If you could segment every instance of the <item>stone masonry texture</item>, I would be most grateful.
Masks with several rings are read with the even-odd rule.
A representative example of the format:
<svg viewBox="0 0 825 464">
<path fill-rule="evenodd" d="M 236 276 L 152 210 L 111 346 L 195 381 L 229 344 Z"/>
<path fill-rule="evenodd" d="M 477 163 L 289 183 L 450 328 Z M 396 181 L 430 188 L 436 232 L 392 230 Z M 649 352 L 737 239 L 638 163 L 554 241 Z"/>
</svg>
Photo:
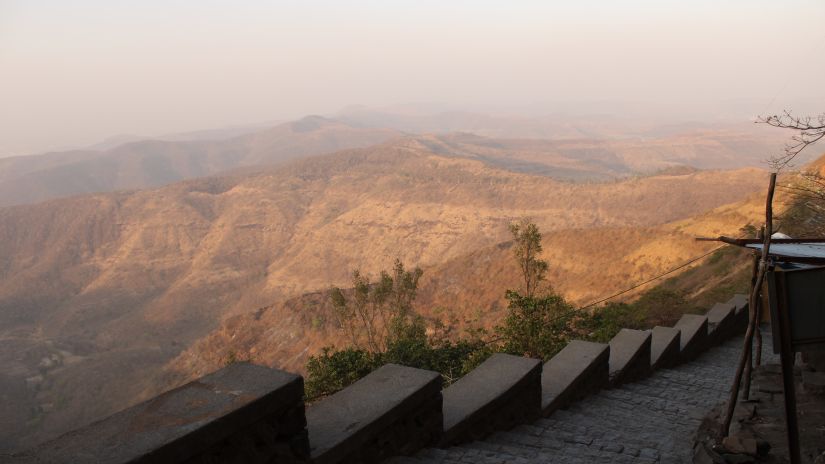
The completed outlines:
<svg viewBox="0 0 825 464">
<path fill-rule="evenodd" d="M 721 345 L 706 352 L 693 361 L 670 369 L 657 370 L 648 378 L 612 389 L 604 390 L 550 416 L 508 431 L 495 433 L 482 440 L 444 449 L 432 448 L 423 450 L 412 456 L 397 457 L 387 461 L 395 464 L 452 463 L 555 463 L 572 464 L 603 463 L 692 463 L 694 436 L 705 414 L 715 406 L 726 400 L 742 344 L 741 336 L 737 336 Z M 766 353 L 770 344 L 766 343 L 763 348 Z"/>
</svg>

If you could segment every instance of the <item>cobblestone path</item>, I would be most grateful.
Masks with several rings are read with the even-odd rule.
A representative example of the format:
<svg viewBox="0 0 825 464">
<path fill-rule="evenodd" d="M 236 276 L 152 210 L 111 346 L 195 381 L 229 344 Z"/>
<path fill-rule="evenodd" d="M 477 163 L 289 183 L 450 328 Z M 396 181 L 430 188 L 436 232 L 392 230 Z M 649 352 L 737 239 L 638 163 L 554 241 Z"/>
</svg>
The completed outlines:
<svg viewBox="0 0 825 464">
<path fill-rule="evenodd" d="M 602 391 L 550 416 L 505 432 L 497 432 L 484 440 L 444 449 L 426 449 L 411 457 L 398 457 L 388 461 L 394 464 L 433 463 L 582 463 L 692 463 L 693 437 L 704 415 L 718 404 L 726 400 L 741 348 L 741 337 L 736 337 L 721 346 L 711 349 L 692 362 L 670 369 L 659 370 L 645 380 Z M 763 360 L 772 360 L 770 339 L 766 337 L 763 347 Z"/>
</svg>

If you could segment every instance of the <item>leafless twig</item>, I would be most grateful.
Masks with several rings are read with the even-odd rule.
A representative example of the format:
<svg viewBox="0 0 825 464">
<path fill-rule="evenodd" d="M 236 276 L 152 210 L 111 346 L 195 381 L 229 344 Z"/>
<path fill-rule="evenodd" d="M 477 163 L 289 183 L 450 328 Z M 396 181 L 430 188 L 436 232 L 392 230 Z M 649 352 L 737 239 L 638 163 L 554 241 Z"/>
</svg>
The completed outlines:
<svg viewBox="0 0 825 464">
<path fill-rule="evenodd" d="M 768 161 L 771 166 L 777 172 L 789 165 L 799 153 L 809 146 L 815 143 L 825 137 L 825 113 L 819 115 L 815 117 L 809 116 L 794 116 L 790 111 L 786 110 L 780 115 L 772 115 L 764 117 L 760 116 L 757 122 L 767 124 L 774 127 L 798 131 L 785 146 L 783 154 L 771 157 Z"/>
</svg>

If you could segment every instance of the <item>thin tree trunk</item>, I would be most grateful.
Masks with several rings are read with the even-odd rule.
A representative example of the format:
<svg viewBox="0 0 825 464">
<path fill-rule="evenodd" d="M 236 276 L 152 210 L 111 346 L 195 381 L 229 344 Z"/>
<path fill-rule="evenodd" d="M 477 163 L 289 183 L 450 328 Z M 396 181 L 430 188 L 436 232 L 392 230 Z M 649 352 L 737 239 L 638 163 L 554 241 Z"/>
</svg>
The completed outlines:
<svg viewBox="0 0 825 464">
<path fill-rule="evenodd" d="M 747 361 L 755 330 L 757 313 L 755 306 L 767 268 L 772 227 L 772 204 L 777 174 L 772 172 L 766 202 L 766 214 L 765 235 L 755 284 L 750 296 L 749 305 L 755 309 L 750 311 L 749 324 L 745 336 L 743 347 L 731 389 L 721 433 L 722 437 L 727 437 L 735 408 L 740 385 Z"/>
<path fill-rule="evenodd" d="M 761 366 L 762 348 L 762 335 L 761 331 L 760 324 L 762 317 L 762 298 L 760 297 L 757 303 L 756 307 L 757 329 L 756 333 L 755 352 L 755 364 L 757 367 Z"/>
</svg>

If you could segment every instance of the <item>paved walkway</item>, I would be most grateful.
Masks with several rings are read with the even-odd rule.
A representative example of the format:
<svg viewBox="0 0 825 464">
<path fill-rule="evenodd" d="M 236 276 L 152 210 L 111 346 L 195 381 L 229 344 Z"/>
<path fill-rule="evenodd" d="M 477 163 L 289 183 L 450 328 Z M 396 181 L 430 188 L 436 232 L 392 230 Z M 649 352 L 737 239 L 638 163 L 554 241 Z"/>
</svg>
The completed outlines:
<svg viewBox="0 0 825 464">
<path fill-rule="evenodd" d="M 694 361 L 675 368 L 656 371 L 652 376 L 642 381 L 603 391 L 571 406 L 568 410 L 557 411 L 551 417 L 504 432 L 498 432 L 484 440 L 446 449 L 426 449 L 411 457 L 401 457 L 390 460 L 392 464 L 449 463 L 582 463 L 692 463 L 693 437 L 704 415 L 726 398 L 741 348 L 741 337 L 737 337 L 707 352 Z M 763 359 L 769 357 L 770 338 L 765 338 Z"/>
</svg>

